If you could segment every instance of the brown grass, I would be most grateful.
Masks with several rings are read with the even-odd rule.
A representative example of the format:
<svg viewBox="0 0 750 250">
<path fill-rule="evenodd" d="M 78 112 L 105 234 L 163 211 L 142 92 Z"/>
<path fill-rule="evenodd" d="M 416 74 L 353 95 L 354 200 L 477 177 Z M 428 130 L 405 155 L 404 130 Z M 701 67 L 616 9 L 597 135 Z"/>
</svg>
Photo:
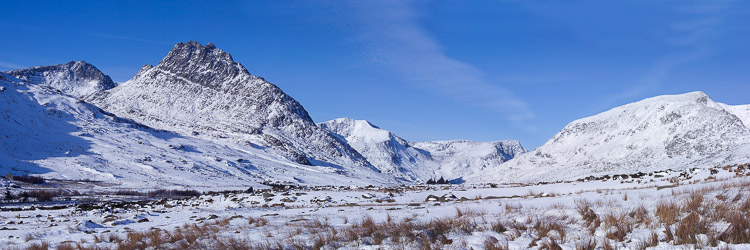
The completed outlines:
<svg viewBox="0 0 750 250">
<path fill-rule="evenodd" d="M 496 239 L 497 238 L 491 237 L 484 241 L 484 249 L 489 250 L 506 250 L 510 249 L 507 242 L 501 242 Z"/>
<path fill-rule="evenodd" d="M 45 250 L 49 249 L 50 245 L 48 242 L 44 241 L 39 243 L 34 243 L 30 245 L 27 249 L 28 250 Z"/>
<path fill-rule="evenodd" d="M 584 222 L 584 226 L 589 228 L 591 232 L 595 231 L 600 225 L 600 220 L 598 216 L 592 208 L 592 204 L 586 200 L 576 200 L 575 202 L 577 211 L 582 218 Z"/>
<path fill-rule="evenodd" d="M 656 207 L 656 211 L 655 215 L 658 217 L 660 222 L 669 225 L 676 223 L 679 212 L 679 206 L 673 201 L 662 202 L 658 203 Z"/>
<path fill-rule="evenodd" d="M 633 225 L 627 217 L 623 215 L 617 215 L 609 214 L 604 217 L 605 227 L 607 230 L 605 236 L 609 239 L 611 239 L 619 242 L 624 240 L 627 235 L 633 230 Z"/>
<path fill-rule="evenodd" d="M 701 219 L 699 215 L 695 212 L 691 212 L 691 213 L 682 219 L 680 221 L 675 231 L 676 244 L 680 245 L 685 244 L 695 244 L 699 243 L 697 235 L 702 234 L 707 234 L 709 230 L 707 221 Z"/>
<path fill-rule="evenodd" d="M 532 228 L 537 232 L 537 240 L 542 238 L 547 237 L 554 239 L 550 233 L 552 232 L 556 232 L 559 234 L 559 238 L 556 240 L 564 241 L 566 234 L 566 232 L 564 224 L 557 220 L 553 218 L 549 217 L 543 217 L 545 218 L 538 219 Z"/>
<path fill-rule="evenodd" d="M 730 225 L 725 231 L 719 234 L 718 238 L 722 241 L 729 243 L 735 244 L 750 243 L 750 220 L 747 215 L 740 212 L 736 212 L 730 216 L 728 221 Z"/>
<path fill-rule="evenodd" d="M 575 242 L 575 249 L 578 250 L 592 250 L 596 249 L 597 244 L 596 241 L 590 238 L 586 237 Z"/>
</svg>

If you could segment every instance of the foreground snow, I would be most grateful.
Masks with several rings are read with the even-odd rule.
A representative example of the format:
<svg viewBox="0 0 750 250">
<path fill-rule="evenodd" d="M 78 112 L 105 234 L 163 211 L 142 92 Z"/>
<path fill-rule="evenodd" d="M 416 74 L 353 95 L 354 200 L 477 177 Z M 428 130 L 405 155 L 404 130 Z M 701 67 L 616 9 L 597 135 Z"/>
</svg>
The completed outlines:
<svg viewBox="0 0 750 250">
<path fill-rule="evenodd" d="M 251 193 L 222 193 L 182 199 L 140 199 L 126 196 L 100 195 L 82 196 L 106 201 L 76 202 L 83 205 L 72 206 L 63 201 L 56 202 L 57 210 L 46 210 L 54 204 L 5 204 L 0 215 L 0 245 L 23 247 L 47 244 L 53 247 L 74 246 L 108 248 L 225 248 L 230 247 L 250 249 L 269 248 L 333 248 L 366 249 L 438 248 L 457 249 L 509 248 L 514 249 L 551 247 L 556 244 L 565 249 L 575 249 L 588 244 L 602 247 L 670 249 L 677 243 L 686 247 L 702 246 L 748 248 L 748 209 L 750 205 L 750 179 L 746 165 L 721 169 L 696 169 L 685 172 L 657 172 L 634 178 L 619 176 L 614 179 L 521 186 L 474 185 L 470 186 L 405 186 L 396 188 L 313 187 L 283 190 L 262 190 Z M 692 217 L 701 221 L 693 231 Z M 95 190 L 106 191 L 108 187 L 96 187 Z"/>
</svg>

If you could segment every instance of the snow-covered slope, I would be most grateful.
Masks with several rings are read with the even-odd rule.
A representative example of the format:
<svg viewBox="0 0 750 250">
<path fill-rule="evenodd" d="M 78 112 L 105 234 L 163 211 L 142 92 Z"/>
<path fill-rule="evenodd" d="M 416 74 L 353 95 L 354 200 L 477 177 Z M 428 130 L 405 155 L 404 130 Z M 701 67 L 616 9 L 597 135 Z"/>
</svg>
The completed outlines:
<svg viewBox="0 0 750 250">
<path fill-rule="evenodd" d="M 65 64 L 61 64 L 48 66 L 42 66 L 25 69 L 16 70 L 7 72 L 7 74 L 24 81 L 41 86 L 47 86 L 74 97 L 80 97 L 104 90 L 110 89 L 116 86 L 109 76 L 105 75 L 94 66 L 83 61 L 72 61 Z"/>
<path fill-rule="evenodd" d="M 260 77 L 250 74 L 241 64 L 234 61 L 229 53 L 217 48 L 211 43 L 204 46 L 192 40 L 187 43 L 178 43 L 157 66 L 145 65 L 134 78 L 108 91 L 89 96 L 87 100 L 109 112 L 158 129 L 174 131 L 182 135 L 193 136 L 216 141 L 229 141 L 259 148 L 281 155 L 294 162 L 305 165 L 329 166 L 346 175 L 376 174 L 377 170 L 350 146 L 318 127 L 299 103 L 276 86 Z"/>
<path fill-rule="evenodd" d="M 432 160 L 429 153 L 410 146 L 407 141 L 364 120 L 356 120 L 348 118 L 340 118 L 319 124 L 323 128 L 338 136 L 344 140 L 355 149 L 377 168 L 382 172 L 388 174 L 410 181 L 422 181 L 433 177 L 432 171 L 424 166 L 426 161 Z"/>
<path fill-rule="evenodd" d="M 736 106 L 719 103 L 724 109 L 738 117 L 743 123 L 745 126 L 750 127 L 750 105 L 734 105 Z"/>
<path fill-rule="evenodd" d="M 505 182 L 566 180 L 590 175 L 644 172 L 669 168 L 680 169 L 750 162 L 750 129 L 742 121 L 747 119 L 747 109 L 742 106 L 729 106 L 713 102 L 704 92 L 692 92 L 687 94 L 658 96 L 615 108 L 593 116 L 577 120 L 569 124 L 542 146 L 531 152 L 520 156 L 488 172 L 473 176 L 469 179 L 477 181 L 501 181 Z"/>
<path fill-rule="evenodd" d="M 505 162 L 525 153 L 526 151 L 517 140 L 506 140 L 487 142 L 480 142 L 464 140 L 452 140 L 450 141 L 433 141 L 412 143 L 414 147 L 430 152 L 434 163 L 438 165 L 438 169 L 435 172 L 437 176 L 449 176 L 452 178 L 462 177 L 468 180 L 469 176 L 480 174 L 490 171 Z"/>
<path fill-rule="evenodd" d="M 93 82 L 101 72 L 88 72 L 92 77 L 80 75 L 74 70 L 69 77 L 75 81 L 60 81 L 53 88 L 46 76 L 59 76 L 42 69 L 55 70 L 59 67 L 35 67 L 35 78 L 17 78 L 7 73 L 28 72 L 32 69 L 0 73 L 0 162 L 0 173 L 22 174 L 26 173 L 41 174 L 49 178 L 73 180 L 94 180 L 116 185 L 121 188 L 174 188 L 179 187 L 201 189 L 246 188 L 260 183 L 277 181 L 307 185 L 387 185 L 396 183 L 392 177 L 369 170 L 354 171 L 330 165 L 324 166 L 308 166 L 288 160 L 270 150 L 225 140 L 209 140 L 150 128 L 128 119 L 119 118 L 75 97 L 79 93 L 78 85 L 83 82 Z"/>
<path fill-rule="evenodd" d="M 342 138 L 381 171 L 407 180 L 423 182 L 430 178 L 443 177 L 453 179 L 480 172 L 488 168 L 496 166 L 525 151 L 517 141 L 476 142 L 463 140 L 451 141 L 437 141 L 412 143 L 401 138 L 364 120 L 356 120 L 349 118 L 341 118 L 321 123 L 320 126 Z"/>
</svg>

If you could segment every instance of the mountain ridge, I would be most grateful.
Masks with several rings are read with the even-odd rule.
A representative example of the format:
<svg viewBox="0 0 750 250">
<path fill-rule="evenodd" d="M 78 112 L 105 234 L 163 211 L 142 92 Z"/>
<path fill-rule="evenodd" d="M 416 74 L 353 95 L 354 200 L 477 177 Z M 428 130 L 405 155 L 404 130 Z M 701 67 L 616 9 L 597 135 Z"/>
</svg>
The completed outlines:
<svg viewBox="0 0 750 250">
<path fill-rule="evenodd" d="M 26 69 L 19 69 L 6 72 L 9 75 L 22 80 L 56 89 L 63 93 L 79 98 L 101 91 L 113 88 L 117 85 L 111 78 L 100 71 L 94 66 L 84 61 L 72 61 L 67 63 L 45 66 L 39 66 Z"/>
<path fill-rule="evenodd" d="M 478 142 L 466 140 L 435 141 L 421 142 L 410 142 L 365 120 L 357 120 L 350 118 L 340 118 L 319 123 L 321 127 L 342 138 L 376 167 L 382 171 L 410 181 L 425 182 L 429 179 L 441 177 L 452 179 L 462 178 L 495 166 L 525 152 L 523 148 L 518 141 L 510 140 L 487 142 Z"/>
<path fill-rule="evenodd" d="M 303 106 L 276 86 L 260 77 L 251 74 L 239 62 L 234 62 L 230 54 L 210 44 L 204 46 L 194 41 L 176 44 L 156 66 L 144 66 L 134 78 L 87 100 L 108 111 L 122 117 L 135 120 L 152 127 L 174 131 L 184 135 L 234 141 L 255 147 L 265 148 L 299 164 L 333 166 L 343 171 L 377 171 L 364 158 L 346 144 L 316 126 Z"/>
<path fill-rule="evenodd" d="M 750 143 L 750 131 L 740 118 L 726 109 L 724 105 L 714 102 L 703 92 L 697 91 L 683 94 L 657 96 L 613 108 L 607 111 L 571 122 L 542 146 L 526 154 L 507 162 L 500 167 L 482 176 L 473 176 L 479 181 L 536 181 L 567 180 L 594 174 L 611 174 L 668 169 L 681 169 L 698 166 L 709 167 L 716 165 L 750 162 L 748 147 Z"/>
</svg>

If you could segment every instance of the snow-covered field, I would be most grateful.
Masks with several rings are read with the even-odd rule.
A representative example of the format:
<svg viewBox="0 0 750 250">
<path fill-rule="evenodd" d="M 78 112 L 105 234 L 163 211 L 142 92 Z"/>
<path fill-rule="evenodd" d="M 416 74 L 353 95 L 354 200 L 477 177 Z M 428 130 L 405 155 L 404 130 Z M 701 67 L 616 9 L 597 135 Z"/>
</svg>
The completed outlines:
<svg viewBox="0 0 750 250">
<path fill-rule="evenodd" d="M 133 79 L 118 85 L 94 66 L 83 61 L 4 72 L 0 74 L 0 175 L 14 174 L 3 179 L 0 206 L 0 249 L 321 249 L 500 249 L 539 248 L 543 249 L 690 248 L 750 248 L 750 170 L 750 106 L 734 106 L 715 102 L 702 92 L 652 97 L 572 122 L 542 146 L 528 153 L 518 141 L 472 142 L 467 140 L 411 142 L 364 120 L 340 119 L 316 124 L 302 105 L 275 85 L 250 72 L 214 44 L 178 43 L 157 66 L 146 65 Z M 445 178 L 455 185 L 419 185 L 437 179 Z"/>
<path fill-rule="evenodd" d="M 531 185 L 451 185 L 405 186 L 391 188 L 367 187 L 283 187 L 208 194 L 192 197 L 149 197 L 124 192 L 114 195 L 117 190 L 94 183 L 49 183 L 36 185 L 5 181 L 3 185 L 16 197 L 24 190 L 61 188 L 74 195 L 56 197 L 52 202 L 9 203 L 2 204 L 0 215 L 0 246 L 22 249 L 47 246 L 59 249 L 79 248 L 120 249 L 146 248 L 163 249 L 264 249 L 305 249 L 521 249 L 525 248 L 570 249 L 616 248 L 641 249 L 652 247 L 657 249 L 714 247 L 739 249 L 750 248 L 750 167 L 744 165 L 710 169 L 694 169 L 690 171 L 668 171 L 607 177 L 597 176 L 589 180 Z"/>
</svg>

